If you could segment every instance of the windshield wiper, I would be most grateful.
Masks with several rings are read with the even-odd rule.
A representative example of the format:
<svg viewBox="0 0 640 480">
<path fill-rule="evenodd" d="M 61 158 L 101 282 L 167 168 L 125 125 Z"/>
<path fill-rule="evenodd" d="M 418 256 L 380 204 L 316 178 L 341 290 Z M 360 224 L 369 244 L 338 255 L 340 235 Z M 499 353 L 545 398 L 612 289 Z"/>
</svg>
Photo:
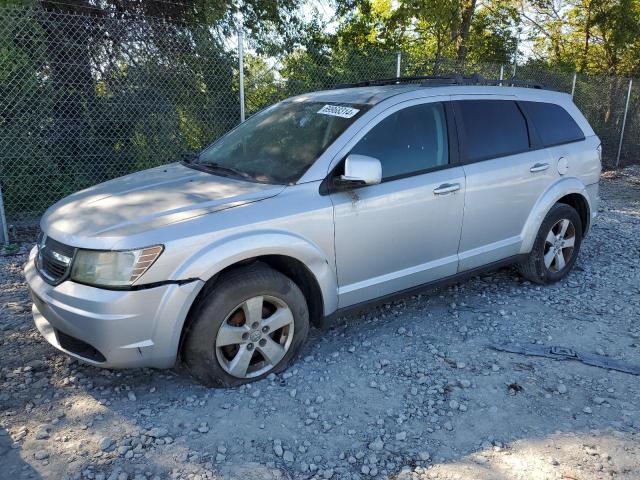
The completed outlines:
<svg viewBox="0 0 640 480">
<path fill-rule="evenodd" d="M 184 152 L 180 154 L 180 160 L 181 162 L 190 164 L 195 162 L 195 161 L 199 159 L 199 155 L 198 153 L 188 152 Z"/>
<path fill-rule="evenodd" d="M 253 176 L 247 173 L 229 166 L 224 166 L 219 164 L 215 162 L 203 162 L 195 164 L 202 167 L 209 171 L 214 172 L 225 174 L 230 174 L 233 176 L 243 178 L 252 181 L 256 180 Z"/>
</svg>

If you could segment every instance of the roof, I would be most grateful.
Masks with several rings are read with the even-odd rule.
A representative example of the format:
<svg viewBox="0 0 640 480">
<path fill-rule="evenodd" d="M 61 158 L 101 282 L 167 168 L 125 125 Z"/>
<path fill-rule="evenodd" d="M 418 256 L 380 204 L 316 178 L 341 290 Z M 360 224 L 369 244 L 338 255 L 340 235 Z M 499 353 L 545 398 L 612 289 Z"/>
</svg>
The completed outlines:
<svg viewBox="0 0 640 480">
<path fill-rule="evenodd" d="M 373 105 L 395 95 L 421 89 L 420 85 L 416 84 L 397 84 L 395 85 L 374 86 L 351 88 L 345 88 L 312 92 L 296 96 L 295 100 L 327 101 L 341 103 L 364 104 Z"/>
<path fill-rule="evenodd" d="M 491 94 L 511 94 L 534 90 L 535 92 L 558 93 L 546 89 L 540 84 L 513 79 L 495 80 L 486 79 L 479 75 L 475 74 L 468 77 L 459 76 L 441 77 L 424 76 L 416 77 L 405 77 L 364 81 L 358 83 L 337 85 L 335 89 L 307 93 L 294 97 L 299 101 L 304 100 L 373 105 L 396 95 L 413 91 L 427 89 L 446 89 L 446 94 L 460 93 L 460 89 L 472 89 L 469 91 Z"/>
</svg>

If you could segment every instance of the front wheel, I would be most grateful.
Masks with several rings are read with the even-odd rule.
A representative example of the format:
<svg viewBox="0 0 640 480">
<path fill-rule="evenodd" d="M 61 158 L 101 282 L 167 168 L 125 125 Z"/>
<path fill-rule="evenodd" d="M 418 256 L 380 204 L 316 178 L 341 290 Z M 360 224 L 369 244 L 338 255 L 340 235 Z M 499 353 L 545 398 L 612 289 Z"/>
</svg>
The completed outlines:
<svg viewBox="0 0 640 480">
<path fill-rule="evenodd" d="M 533 282 L 541 284 L 549 284 L 557 282 L 568 274 L 575 264 L 582 240 L 582 223 L 580 217 L 574 208 L 568 205 L 559 203 L 554 205 L 550 210 L 542 223 L 534 243 L 533 249 L 528 256 L 519 266 L 520 273 L 527 279 Z"/>
<path fill-rule="evenodd" d="M 295 283 L 284 275 L 266 266 L 260 264 L 231 271 L 221 277 L 213 288 L 206 293 L 196 306 L 191 316 L 182 351 L 183 362 L 191 374 L 205 385 L 215 387 L 230 387 L 261 379 L 272 373 L 277 373 L 285 369 L 297 354 L 305 340 L 309 329 L 309 316 L 305 297 Z"/>
</svg>

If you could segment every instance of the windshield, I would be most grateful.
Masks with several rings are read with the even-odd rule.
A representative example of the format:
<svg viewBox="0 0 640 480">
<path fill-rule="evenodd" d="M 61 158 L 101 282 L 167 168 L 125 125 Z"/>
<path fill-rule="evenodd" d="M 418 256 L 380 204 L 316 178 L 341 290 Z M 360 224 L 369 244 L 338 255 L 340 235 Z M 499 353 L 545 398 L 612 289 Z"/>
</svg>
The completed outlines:
<svg viewBox="0 0 640 480">
<path fill-rule="evenodd" d="M 336 138 L 363 113 L 368 109 L 369 105 L 287 100 L 274 105 L 256 114 L 204 150 L 191 164 L 210 171 L 266 183 L 289 184 L 296 182 Z"/>
</svg>

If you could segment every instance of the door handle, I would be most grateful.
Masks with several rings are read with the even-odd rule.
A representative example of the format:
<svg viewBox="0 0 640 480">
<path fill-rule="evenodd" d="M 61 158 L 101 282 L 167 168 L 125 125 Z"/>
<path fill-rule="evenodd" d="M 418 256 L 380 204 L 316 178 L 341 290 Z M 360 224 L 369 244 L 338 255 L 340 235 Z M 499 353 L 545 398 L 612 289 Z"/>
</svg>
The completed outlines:
<svg viewBox="0 0 640 480">
<path fill-rule="evenodd" d="M 442 195 L 454 192 L 460 190 L 461 187 L 459 183 L 452 184 L 444 183 L 432 191 L 436 195 Z"/>
<path fill-rule="evenodd" d="M 547 170 L 549 168 L 549 164 L 547 163 L 536 163 L 530 168 L 530 172 L 539 172 Z"/>
</svg>

